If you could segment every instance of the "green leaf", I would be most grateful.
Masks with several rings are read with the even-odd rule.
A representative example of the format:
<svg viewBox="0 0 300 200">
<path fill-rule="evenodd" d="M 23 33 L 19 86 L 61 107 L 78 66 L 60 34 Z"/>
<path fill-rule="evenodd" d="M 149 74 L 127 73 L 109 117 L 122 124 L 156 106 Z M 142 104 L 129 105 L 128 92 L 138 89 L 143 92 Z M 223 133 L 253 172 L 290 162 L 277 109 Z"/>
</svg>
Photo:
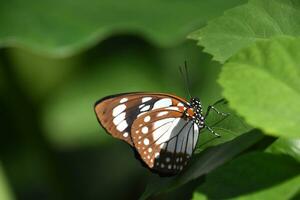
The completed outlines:
<svg viewBox="0 0 300 200">
<path fill-rule="evenodd" d="M 290 157 L 281 155 L 275 155 L 267 153 L 250 153 L 245 155 L 241 156 L 217 169 L 208 175 L 207 175 L 205 183 L 199 186 L 194 194 L 193 200 L 208 199 L 275 199 L 290 199 L 300 191 L 300 164 Z"/>
<path fill-rule="evenodd" d="M 247 123 L 262 130 L 271 135 L 289 137 L 299 137 L 300 111 L 300 68 L 298 63 L 300 63 L 300 39 L 279 38 L 278 39 L 269 41 L 261 41 L 250 47 L 240 52 L 226 63 L 222 70 L 219 81 L 224 88 L 223 95 L 230 101 L 230 107 L 237 111 L 240 115 L 244 117 Z"/>
<path fill-rule="evenodd" d="M 279 138 L 265 151 L 278 154 L 285 154 L 289 155 L 293 157 L 300 162 L 300 139 L 298 138 L 293 139 L 287 138 Z"/>
<path fill-rule="evenodd" d="M 0 199 L 3 200 L 10 200 L 14 199 L 14 198 L 10 189 L 4 173 L 1 163 L 0 164 Z"/>
<path fill-rule="evenodd" d="M 209 148 L 194 156 L 189 168 L 188 168 L 182 173 L 177 176 L 169 178 L 154 177 L 152 181 L 148 185 L 141 199 L 146 199 L 152 195 L 156 195 L 160 193 L 169 191 L 178 187 L 205 174 L 209 173 L 211 171 L 242 152 L 263 138 L 263 134 L 255 130 L 240 136 L 233 140 L 214 147 Z"/>
<path fill-rule="evenodd" d="M 223 114 L 228 114 L 227 116 L 223 116 L 213 111 L 210 111 L 210 113 L 205 121 L 206 125 L 211 127 L 215 132 L 221 136 L 221 137 L 217 138 L 216 136 L 206 129 L 204 129 L 201 133 L 201 137 L 199 142 L 197 146 L 196 152 L 200 152 L 204 150 L 208 147 L 215 146 L 229 141 L 251 130 L 252 128 L 241 119 L 233 110 L 228 107 L 227 102 L 222 102 L 217 105 L 213 106 L 218 109 L 218 111 L 225 113 Z"/>
<path fill-rule="evenodd" d="M 216 61 L 224 62 L 241 49 L 244 48 L 257 41 L 265 40 L 275 36 L 287 35 L 288 36 L 300 36 L 300 0 L 250 0 L 248 4 L 234 8 L 228 11 L 222 16 L 209 22 L 207 26 L 191 34 L 189 37 L 198 41 L 199 45 L 204 46 L 204 51 L 210 53 Z"/>
<path fill-rule="evenodd" d="M 160 45 L 173 45 L 183 41 L 188 33 L 205 24 L 207 20 L 220 15 L 225 10 L 245 2 L 245 0 L 230 0 L 221 2 L 217 0 L 201 0 L 186 2 L 176 0 L 174 1 L 155 1 L 151 0 L 145 1 L 134 0 L 120 1 L 103 0 L 99 1 L 95 0 L 86 1 L 82 0 L 73 1 L 63 0 L 50 0 L 44 1 L 30 0 L 28 1 L 16 0 L 0 3 L 0 46 L 29 48 L 38 53 L 49 54 L 57 56 L 64 56 L 72 54 L 94 45 L 110 36 L 124 33 L 128 34 L 139 35 L 150 40 Z"/>
<path fill-rule="evenodd" d="M 221 86 L 216 81 L 221 70 L 221 66 L 220 63 L 211 60 L 211 56 L 207 54 L 202 52 L 192 41 L 188 40 L 182 44 L 175 47 L 162 49 L 158 53 L 160 65 L 164 72 L 163 80 L 157 80 L 160 81 L 164 81 L 167 86 L 168 91 L 182 97 L 186 97 L 186 99 L 190 99 L 187 95 L 186 89 L 187 89 L 185 85 L 181 75 L 177 67 L 184 64 L 184 61 L 187 61 L 188 68 L 190 81 L 190 89 L 191 95 L 199 97 L 204 108 L 222 98 L 221 92 L 222 90 Z M 150 58 L 153 60 L 158 58 Z"/>
</svg>

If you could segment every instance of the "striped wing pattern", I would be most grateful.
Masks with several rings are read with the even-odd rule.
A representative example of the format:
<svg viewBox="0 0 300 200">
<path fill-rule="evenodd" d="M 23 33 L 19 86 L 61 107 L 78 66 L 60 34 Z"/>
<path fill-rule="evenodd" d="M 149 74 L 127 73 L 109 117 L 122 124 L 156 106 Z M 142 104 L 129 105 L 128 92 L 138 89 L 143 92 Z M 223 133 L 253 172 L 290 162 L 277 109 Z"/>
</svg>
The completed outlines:
<svg viewBox="0 0 300 200">
<path fill-rule="evenodd" d="M 171 110 L 165 109 L 154 110 L 144 114 L 137 118 L 134 123 L 131 130 L 132 138 L 135 147 L 144 162 L 152 169 L 161 173 L 168 174 L 175 174 L 182 170 L 187 164 L 194 150 L 198 137 L 198 126 L 191 120 L 187 118 L 182 118 L 182 112 Z"/>
<path fill-rule="evenodd" d="M 175 174 L 182 170 L 187 163 L 191 156 L 198 140 L 199 128 L 194 122 L 191 115 L 188 114 L 189 104 L 186 100 L 173 95 L 158 93 L 128 93 L 103 98 L 95 104 L 95 110 L 98 120 L 105 130 L 114 137 L 123 140 L 134 148 L 138 153 L 142 161 L 151 169 L 161 174 Z"/>
</svg>

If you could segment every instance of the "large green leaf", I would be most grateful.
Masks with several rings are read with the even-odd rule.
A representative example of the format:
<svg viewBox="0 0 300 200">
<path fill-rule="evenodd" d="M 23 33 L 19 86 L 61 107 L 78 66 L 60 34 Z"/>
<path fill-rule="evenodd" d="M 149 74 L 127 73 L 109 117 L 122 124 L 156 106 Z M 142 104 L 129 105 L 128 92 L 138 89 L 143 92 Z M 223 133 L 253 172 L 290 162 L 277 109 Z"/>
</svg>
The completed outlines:
<svg viewBox="0 0 300 200">
<path fill-rule="evenodd" d="M 183 65 L 185 60 L 187 62 L 189 74 L 191 95 L 199 97 L 204 108 L 222 98 L 221 92 L 222 90 L 221 86 L 216 81 L 221 70 L 221 65 L 217 62 L 211 61 L 211 56 L 203 52 L 195 45 L 193 41 L 188 40 L 182 44 L 175 47 L 162 49 L 157 53 L 158 58 L 152 56 L 151 60 L 158 59 L 160 68 L 163 68 L 164 73 L 163 80 L 157 80 L 160 81 L 164 81 L 166 86 L 167 86 L 168 92 L 172 92 L 177 95 L 183 97 L 189 98 L 186 91 L 186 87 L 179 71 L 178 67 Z"/>
<path fill-rule="evenodd" d="M 103 0 L 99 1 L 95 0 L 86 1 L 82 0 L 73 1 L 65 0 L 49 0 L 45 1 L 31 0 L 28 1 L 16 0 L 9 1 L 0 3 L 0 46 L 13 46 L 29 48 L 39 53 L 49 53 L 53 55 L 63 56 L 71 54 L 93 45 L 102 40 L 112 35 L 123 33 L 138 35 L 145 37 L 161 45 L 167 45 L 176 44 L 184 40 L 186 35 L 197 28 L 203 26 L 207 20 L 220 15 L 225 10 L 245 2 L 245 0 L 230 0 L 221 2 L 217 0 L 180 1 L 176 0 L 172 1 L 135 0 L 119 1 Z"/>
<path fill-rule="evenodd" d="M 259 127 L 267 133 L 275 136 L 294 137 L 299 137 L 300 111 L 300 39 L 279 38 L 278 39 L 269 41 L 262 41 L 257 43 L 251 47 L 240 52 L 225 64 L 221 73 L 219 81 L 224 89 L 223 94 L 229 101 L 232 108 L 245 118 L 246 122 L 255 127 Z"/>
<path fill-rule="evenodd" d="M 145 199 L 152 195 L 156 195 L 160 193 L 169 191 L 178 187 L 205 174 L 209 173 L 211 171 L 224 163 L 248 148 L 263 138 L 263 134 L 255 130 L 242 135 L 233 140 L 214 147 L 209 148 L 194 156 L 189 168 L 182 173 L 177 176 L 169 178 L 154 177 L 152 181 L 148 185 L 141 199 Z"/>
<path fill-rule="evenodd" d="M 239 50 L 248 46 L 256 41 L 268 39 L 274 36 L 284 35 L 295 36 L 300 36 L 300 0 L 250 0 L 248 4 L 234 8 L 226 12 L 223 16 L 209 22 L 207 26 L 191 34 L 189 37 L 198 41 L 199 45 L 204 46 L 204 50 L 214 56 L 214 59 L 223 62 L 233 55 Z"/>
<path fill-rule="evenodd" d="M 300 162 L 300 138 L 292 138 L 294 139 L 286 138 L 279 138 L 269 147 L 265 150 L 268 152 L 279 154 L 285 154 L 289 155 L 293 157 Z"/>
<path fill-rule="evenodd" d="M 206 149 L 207 147 L 214 146 L 227 142 L 251 130 L 251 127 L 247 124 L 232 110 L 228 107 L 227 102 L 222 102 L 218 104 L 214 106 L 214 107 L 218 109 L 218 111 L 222 112 L 228 116 L 223 116 L 211 110 L 205 121 L 206 125 L 212 128 L 215 132 L 221 136 L 221 137 L 218 138 L 207 129 L 205 129 L 201 132 L 201 136 L 199 140 L 200 140 L 197 146 L 196 152 L 200 152 Z"/>
<path fill-rule="evenodd" d="M 242 156 L 215 170 L 206 177 L 205 183 L 199 186 L 194 194 L 193 200 L 212 199 L 275 199 L 290 199 L 300 191 L 300 164 L 291 158 L 287 156 L 268 154 L 270 153 L 251 153 Z"/>
</svg>

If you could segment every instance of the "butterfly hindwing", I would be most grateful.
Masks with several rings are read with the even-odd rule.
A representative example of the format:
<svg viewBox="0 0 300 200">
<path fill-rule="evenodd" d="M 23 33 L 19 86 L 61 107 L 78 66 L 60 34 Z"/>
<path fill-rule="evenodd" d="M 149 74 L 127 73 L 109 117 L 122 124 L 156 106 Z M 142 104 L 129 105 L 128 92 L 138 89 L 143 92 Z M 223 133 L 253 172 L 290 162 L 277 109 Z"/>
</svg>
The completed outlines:
<svg viewBox="0 0 300 200">
<path fill-rule="evenodd" d="M 192 154 L 198 139 L 198 128 L 191 119 L 183 117 L 183 113 L 179 110 L 171 110 L 166 107 L 145 113 L 138 117 L 134 122 L 131 129 L 132 139 L 136 149 L 140 155 L 141 159 L 147 164 L 149 168 L 162 174 L 168 175 L 175 174 L 182 170 L 186 165 Z"/>
</svg>

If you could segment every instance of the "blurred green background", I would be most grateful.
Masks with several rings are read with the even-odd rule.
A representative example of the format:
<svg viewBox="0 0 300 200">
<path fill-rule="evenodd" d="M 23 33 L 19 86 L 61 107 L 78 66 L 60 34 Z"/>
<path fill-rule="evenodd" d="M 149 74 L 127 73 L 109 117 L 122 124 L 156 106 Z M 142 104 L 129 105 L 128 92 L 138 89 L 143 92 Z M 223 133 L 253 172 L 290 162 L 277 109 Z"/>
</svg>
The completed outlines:
<svg viewBox="0 0 300 200">
<path fill-rule="evenodd" d="M 0 199 L 137 199 L 144 191 L 148 182 L 154 176 L 135 159 L 132 151 L 125 143 L 115 140 L 105 133 L 98 123 L 93 110 L 94 102 L 107 95 L 125 92 L 142 91 L 165 92 L 187 97 L 183 80 L 177 68 L 187 61 L 190 74 L 192 95 L 200 97 L 205 107 L 221 98 L 221 87 L 216 83 L 221 67 L 220 63 L 212 61 L 212 57 L 204 52 L 194 41 L 186 39 L 188 34 L 206 25 L 207 21 L 222 15 L 224 11 L 246 2 L 245 0 L 230 0 L 226 1 L 210 0 L 191 0 L 187 1 L 171 0 L 128 0 L 124 1 L 92 0 L 87 1 L 53 0 L 40 1 L 36 0 L 12 0 L 8 2 L 0 1 L 0 87 L 0 110 L 1 136 L 0 143 Z M 193 182 L 169 193 L 157 196 L 156 199 L 190 199 L 197 182 Z"/>
<path fill-rule="evenodd" d="M 184 85 L 179 73 L 178 66 L 188 59 L 193 82 L 193 88 L 192 93 L 201 97 L 205 105 L 219 99 L 220 91 L 215 81 L 220 67 L 215 63 L 209 61 L 210 57 L 204 54 L 191 42 L 186 42 L 175 47 L 163 48 L 156 47 L 137 37 L 123 36 L 113 36 L 92 49 L 73 57 L 61 59 L 51 59 L 17 49 L 8 49 L 2 50 L 3 77 L 4 85 L 1 101 L 3 113 L 1 117 L 3 129 L 1 151 L 1 161 L 11 186 L 18 197 L 29 199 L 67 197 L 73 199 L 89 199 L 126 197 L 131 198 L 138 197 L 144 189 L 150 172 L 142 167 L 134 157 L 132 151 L 127 145 L 108 136 L 99 125 L 93 110 L 94 102 L 103 96 L 122 92 L 135 91 L 152 91 L 167 92 L 185 96 Z M 203 69 L 209 65 L 208 70 Z"/>
</svg>

